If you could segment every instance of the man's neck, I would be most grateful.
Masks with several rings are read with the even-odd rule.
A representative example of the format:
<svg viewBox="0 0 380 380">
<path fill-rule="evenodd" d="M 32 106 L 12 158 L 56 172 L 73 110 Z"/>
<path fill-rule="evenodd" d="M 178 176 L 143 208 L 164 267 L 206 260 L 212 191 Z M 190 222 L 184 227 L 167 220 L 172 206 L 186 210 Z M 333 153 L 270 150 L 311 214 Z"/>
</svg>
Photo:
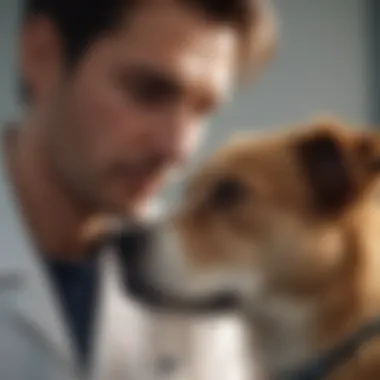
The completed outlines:
<svg viewBox="0 0 380 380">
<path fill-rule="evenodd" d="M 41 251 L 52 256 L 69 260 L 76 260 L 84 256 L 102 235 L 105 227 L 105 218 L 95 216 L 83 208 L 66 194 L 53 179 L 49 165 L 38 139 L 28 127 L 23 130 L 10 130 L 6 133 L 4 145 L 9 174 L 27 224 L 38 247 Z"/>
</svg>

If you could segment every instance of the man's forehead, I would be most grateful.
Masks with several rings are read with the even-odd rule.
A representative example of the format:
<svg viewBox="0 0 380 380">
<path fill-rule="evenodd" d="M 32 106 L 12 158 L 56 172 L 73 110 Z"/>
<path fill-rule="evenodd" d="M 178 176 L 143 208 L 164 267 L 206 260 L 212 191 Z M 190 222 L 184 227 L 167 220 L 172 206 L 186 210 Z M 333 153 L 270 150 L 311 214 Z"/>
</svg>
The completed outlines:
<svg viewBox="0 0 380 380">
<path fill-rule="evenodd" d="M 237 41 L 236 35 L 231 29 L 205 21 L 200 14 L 191 15 L 193 11 L 186 10 L 182 11 L 168 10 L 164 7 L 160 14 L 150 13 L 135 17 L 119 34 L 121 46 L 125 47 L 121 50 L 126 59 L 140 62 L 141 64 L 153 66 L 158 70 L 177 77 L 189 80 L 199 80 L 203 77 L 203 83 L 215 81 L 225 86 L 230 80 L 234 70 Z M 170 12 L 174 13 L 165 18 L 164 15 Z"/>
</svg>

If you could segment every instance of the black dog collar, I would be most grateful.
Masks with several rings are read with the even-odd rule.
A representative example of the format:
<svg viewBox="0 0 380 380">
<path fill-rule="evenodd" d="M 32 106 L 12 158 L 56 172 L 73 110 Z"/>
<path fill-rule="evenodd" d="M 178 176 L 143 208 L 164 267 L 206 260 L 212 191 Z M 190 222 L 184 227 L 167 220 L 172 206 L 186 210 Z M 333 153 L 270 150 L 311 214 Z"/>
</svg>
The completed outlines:
<svg viewBox="0 0 380 380">
<path fill-rule="evenodd" d="M 302 368 L 293 372 L 288 373 L 284 373 L 277 377 L 276 380 L 321 380 L 327 377 L 335 369 L 340 365 L 354 356 L 363 344 L 380 334 L 380 316 L 365 325 L 343 342 L 316 359 L 312 360 Z"/>
</svg>

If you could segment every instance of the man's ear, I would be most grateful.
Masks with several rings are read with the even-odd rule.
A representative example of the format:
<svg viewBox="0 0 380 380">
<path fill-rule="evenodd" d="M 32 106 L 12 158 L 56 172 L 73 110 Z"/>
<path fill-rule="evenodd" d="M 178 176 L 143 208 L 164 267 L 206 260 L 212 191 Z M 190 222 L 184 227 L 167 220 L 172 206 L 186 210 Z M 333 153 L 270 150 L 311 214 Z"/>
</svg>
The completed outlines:
<svg viewBox="0 0 380 380">
<path fill-rule="evenodd" d="M 297 158 L 300 163 L 301 169 L 311 194 L 313 203 L 317 213 L 324 214 L 335 214 L 341 211 L 348 205 L 355 200 L 359 190 L 357 181 L 351 167 L 351 163 L 349 157 L 349 148 L 344 140 L 340 138 L 339 134 L 327 129 L 322 129 L 313 132 L 303 137 L 296 141 L 295 149 Z"/>
</svg>

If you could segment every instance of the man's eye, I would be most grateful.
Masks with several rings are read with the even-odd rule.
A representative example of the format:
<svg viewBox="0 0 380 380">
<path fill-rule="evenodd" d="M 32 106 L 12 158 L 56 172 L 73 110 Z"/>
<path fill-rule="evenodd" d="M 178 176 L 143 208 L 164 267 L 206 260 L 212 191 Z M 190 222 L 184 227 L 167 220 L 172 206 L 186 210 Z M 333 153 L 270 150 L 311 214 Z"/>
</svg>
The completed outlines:
<svg viewBox="0 0 380 380">
<path fill-rule="evenodd" d="M 143 83 L 138 83 L 131 87 L 131 94 L 134 98 L 136 100 L 141 103 L 148 104 L 155 104 L 160 103 L 166 101 L 170 97 L 170 93 L 168 92 L 166 88 L 158 83 L 152 82 L 141 82 Z"/>
<path fill-rule="evenodd" d="M 162 104 L 174 100 L 178 96 L 178 92 L 171 84 L 166 82 L 168 81 L 161 80 L 158 78 L 135 78 L 124 82 L 123 86 L 128 95 L 136 102 L 148 106 L 153 106 Z"/>
<path fill-rule="evenodd" d="M 216 183 L 212 191 L 210 201 L 213 207 L 224 208 L 234 206 L 238 204 L 245 199 L 248 194 L 248 192 L 244 184 L 237 180 L 233 179 L 222 179 Z"/>
</svg>

